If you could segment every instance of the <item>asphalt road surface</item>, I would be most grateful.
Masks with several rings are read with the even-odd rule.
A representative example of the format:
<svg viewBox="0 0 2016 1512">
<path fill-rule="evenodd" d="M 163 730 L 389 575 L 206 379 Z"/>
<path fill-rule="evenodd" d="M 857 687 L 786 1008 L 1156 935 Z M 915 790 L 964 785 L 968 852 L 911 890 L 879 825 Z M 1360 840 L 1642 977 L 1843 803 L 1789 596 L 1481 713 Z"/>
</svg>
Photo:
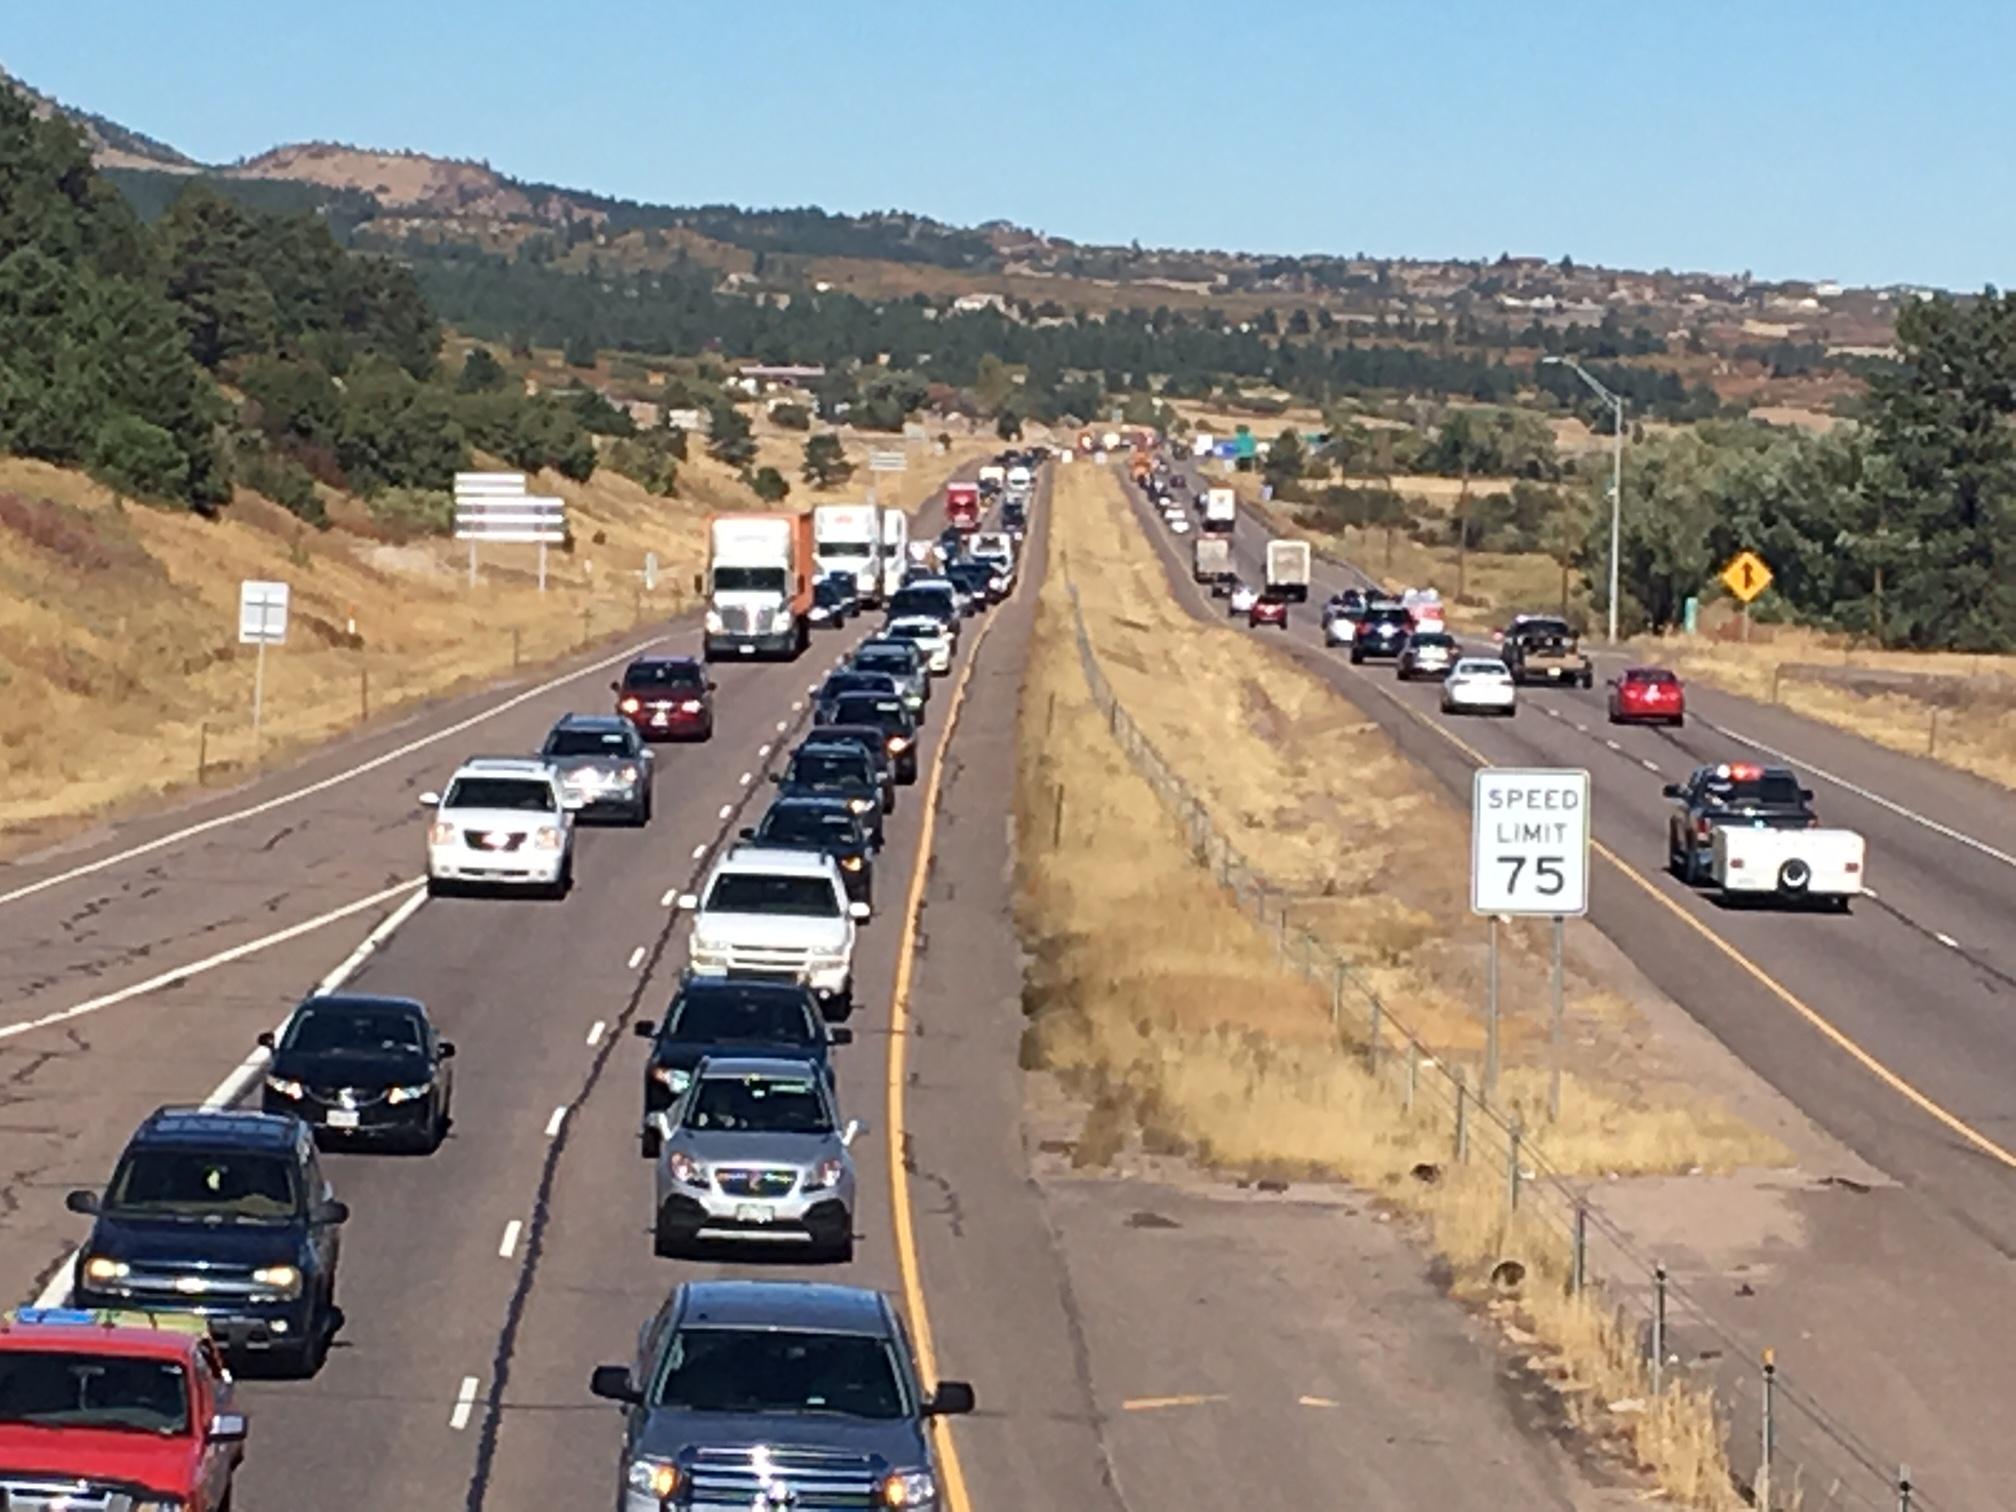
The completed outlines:
<svg viewBox="0 0 2016 1512">
<path fill-rule="evenodd" d="M 2016 1060 L 2016 811 L 2009 794 L 1965 774 L 1886 750 L 1833 727 L 1694 684 L 1682 729 L 1609 725 L 1603 682 L 1627 661 L 1601 657 L 1595 689 L 1522 687 L 1514 719 L 1442 714 L 1434 682 L 1399 683 L 1391 663 L 1349 664 L 1347 651 L 1323 647 L 1320 605 L 1340 588 L 1371 586 L 1365 574 L 1319 556 L 1308 604 L 1294 608 L 1288 630 L 1253 629 L 1332 682 L 1467 806 L 1475 767 L 1584 767 L 1591 773 L 1594 834 L 1591 919 L 1649 978 L 1825 1131 L 1900 1184 L 1902 1202 L 1835 1196 L 1835 1210 L 1808 1217 L 1836 1272 L 1869 1262 L 1883 1269 L 1884 1312 L 1863 1313 L 1843 1277 L 1817 1277 L 1808 1295 L 1787 1300 L 1782 1353 L 1829 1356 L 1859 1397 L 1861 1433 L 1909 1458 L 1928 1487 L 1980 1479 L 1983 1492 L 2016 1469 L 1989 1405 L 2016 1388 L 2008 1351 L 1982 1335 L 1977 1320 L 1999 1304 L 2016 1246 L 2016 1124 L 2006 1069 Z M 1740 759 L 1779 761 L 1805 773 L 1823 820 L 1866 835 L 1871 895 L 1847 916 L 1723 906 L 1665 872 L 1667 784 L 1701 764 Z M 1201 617 L 1225 619 L 1225 603 L 1191 580 L 1191 536 L 1177 537 L 1137 498 L 1137 515 L 1168 565 L 1174 594 Z M 1235 569 L 1249 584 L 1263 581 L 1267 525 L 1243 507 L 1234 532 Z M 1832 1333 L 1831 1345 L 1802 1343 Z"/>
</svg>

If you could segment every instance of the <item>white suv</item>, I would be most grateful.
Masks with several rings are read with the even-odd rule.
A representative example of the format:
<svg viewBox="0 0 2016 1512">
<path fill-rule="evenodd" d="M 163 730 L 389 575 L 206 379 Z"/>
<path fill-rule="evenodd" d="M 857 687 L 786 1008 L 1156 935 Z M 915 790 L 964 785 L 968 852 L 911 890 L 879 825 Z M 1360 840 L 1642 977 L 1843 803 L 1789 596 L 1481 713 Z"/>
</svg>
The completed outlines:
<svg viewBox="0 0 2016 1512">
<path fill-rule="evenodd" d="M 812 988 L 827 1018 L 841 1021 L 852 1012 L 851 966 L 858 921 L 869 917 L 869 905 L 848 900 L 841 872 L 831 856 L 820 853 L 740 845 L 715 864 L 698 894 L 681 895 L 678 906 L 696 914 L 689 949 L 689 970 L 698 977 L 768 977 L 803 981 Z"/>
<path fill-rule="evenodd" d="M 575 835 L 574 816 L 565 799 L 556 769 L 540 759 L 480 758 L 465 762 L 453 775 L 444 794 L 423 793 L 419 803 L 435 812 L 428 836 L 427 873 L 429 892 L 435 896 L 464 885 L 536 887 L 555 897 L 564 897 L 572 885 Z"/>
</svg>

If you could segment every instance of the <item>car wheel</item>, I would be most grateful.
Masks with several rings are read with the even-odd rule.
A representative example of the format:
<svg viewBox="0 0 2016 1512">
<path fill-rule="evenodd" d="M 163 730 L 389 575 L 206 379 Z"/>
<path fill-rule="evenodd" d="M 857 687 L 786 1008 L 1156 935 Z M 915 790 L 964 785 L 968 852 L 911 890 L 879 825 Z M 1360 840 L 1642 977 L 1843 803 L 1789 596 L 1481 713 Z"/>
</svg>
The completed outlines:
<svg viewBox="0 0 2016 1512">
<path fill-rule="evenodd" d="M 678 1259 L 684 1254 L 686 1247 L 662 1210 L 654 1226 L 653 1247 L 657 1258 Z"/>
<path fill-rule="evenodd" d="M 855 1246 L 854 1236 L 851 1231 L 842 1237 L 821 1248 L 821 1258 L 829 1264 L 849 1264 L 854 1260 Z"/>
<path fill-rule="evenodd" d="M 426 887 L 427 895 L 431 898 L 440 898 L 452 895 L 453 884 L 446 880 L 430 876 L 427 880 Z"/>
<path fill-rule="evenodd" d="M 1684 715 L 1675 717 L 1669 721 L 1669 725 L 1674 728 L 1679 728 L 1684 727 L 1685 721 Z"/>
<path fill-rule="evenodd" d="M 421 1148 L 422 1153 L 431 1154 L 437 1152 L 445 1142 L 451 1122 L 450 1111 L 447 1103 L 443 1102 L 436 1108 L 434 1116 L 427 1129 Z"/>
<path fill-rule="evenodd" d="M 662 1133 L 655 1127 L 647 1127 L 640 1132 L 640 1153 L 643 1158 L 656 1160 L 662 1150 Z"/>
<path fill-rule="evenodd" d="M 648 790 L 638 807 L 635 817 L 635 824 L 639 827 L 649 826 L 653 813 L 653 796 Z"/>
</svg>

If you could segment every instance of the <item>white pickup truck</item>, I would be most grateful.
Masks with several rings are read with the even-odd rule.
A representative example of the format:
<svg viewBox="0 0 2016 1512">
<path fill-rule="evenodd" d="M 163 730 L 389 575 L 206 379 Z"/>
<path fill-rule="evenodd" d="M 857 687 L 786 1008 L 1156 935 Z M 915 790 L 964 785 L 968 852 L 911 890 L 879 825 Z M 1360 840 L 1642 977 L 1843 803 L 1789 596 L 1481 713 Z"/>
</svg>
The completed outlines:
<svg viewBox="0 0 2016 1512">
<path fill-rule="evenodd" d="M 702 978 L 742 976 L 802 981 L 811 987 L 827 1019 L 843 1020 L 853 1012 L 852 961 L 858 922 L 868 917 L 869 905 L 848 899 L 837 863 L 827 854 L 743 845 L 716 862 L 700 893 L 681 895 L 678 906 L 694 915 L 688 962 L 691 973 Z"/>
<path fill-rule="evenodd" d="M 1864 889 L 1866 842 L 1861 834 L 1847 829 L 1745 827 L 1726 824 L 1714 828 L 1709 873 L 1712 886 L 1731 902 L 1770 898 L 1783 903 L 1817 903 L 1845 912 Z"/>
</svg>

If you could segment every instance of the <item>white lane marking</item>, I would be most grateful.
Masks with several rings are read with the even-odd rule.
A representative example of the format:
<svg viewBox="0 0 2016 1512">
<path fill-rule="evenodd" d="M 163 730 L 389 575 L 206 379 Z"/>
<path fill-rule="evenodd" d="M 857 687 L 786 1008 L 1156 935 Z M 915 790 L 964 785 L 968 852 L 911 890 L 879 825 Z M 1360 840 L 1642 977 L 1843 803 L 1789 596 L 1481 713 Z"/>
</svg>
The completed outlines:
<svg viewBox="0 0 2016 1512">
<path fill-rule="evenodd" d="M 1661 769 L 1657 763 L 1647 758 L 1640 758 L 1641 765 L 1647 770 L 1654 773 L 1658 773 Z"/>
<path fill-rule="evenodd" d="M 776 726 L 777 732 L 781 734 L 787 731 L 789 726 L 788 721 L 780 720 Z M 802 701 L 793 705 L 794 710 L 802 707 Z"/>
<path fill-rule="evenodd" d="M 659 906 L 669 908 L 675 904 L 678 894 L 676 888 L 669 888 L 662 894 Z M 695 859 L 704 854 L 705 846 L 697 846 L 694 855 Z"/>
<path fill-rule="evenodd" d="M 522 1221 L 518 1219 L 512 1219 L 505 1226 L 498 1250 L 499 1257 L 508 1259 L 512 1258 L 515 1254 L 523 1226 Z"/>
<path fill-rule="evenodd" d="M 729 818 L 733 812 L 733 805 L 727 804 L 723 804 L 720 809 L 718 815 L 720 819 L 725 820 Z"/>
<path fill-rule="evenodd" d="M 1863 895 L 1873 900 L 1878 899 L 1880 895 L 1873 889 L 1865 886 L 1862 890 Z"/>
<path fill-rule="evenodd" d="M 635 970 L 642 962 L 647 951 L 644 946 L 640 945 L 634 948 L 628 959 L 626 970 Z"/>
<path fill-rule="evenodd" d="M 555 1108 L 546 1125 L 545 1132 L 547 1137 L 555 1137 L 559 1134 L 567 1115 L 568 1109 L 564 1104 Z"/>
<path fill-rule="evenodd" d="M 607 1026 L 605 1021 L 598 1019 L 591 1025 L 586 1037 L 586 1043 L 590 1048 L 598 1045 Z"/>
<path fill-rule="evenodd" d="M 744 771 L 739 778 L 739 784 L 743 786 L 749 786 L 753 780 L 753 773 L 749 771 Z"/>
<path fill-rule="evenodd" d="M 1562 719 L 1563 717 L 1559 710 L 1550 706 L 1542 706 L 1545 713 L 1551 718 L 1558 720 Z"/>
<path fill-rule="evenodd" d="M 1574 725 L 1578 732 L 1586 734 L 1590 733 L 1589 726 L 1578 722 Z"/>
<path fill-rule="evenodd" d="M 1607 748 L 1613 751 L 1621 752 L 1621 746 L 1616 740 L 1607 738 L 1603 741 Z"/>
<path fill-rule="evenodd" d="M 0 1040 L 5 1040 L 42 1028 L 74 1020 L 225 966 L 374 907 L 421 885 L 422 879 L 409 879 L 289 927 L 217 953 L 196 962 L 172 968 L 131 986 L 26 1020 L 0 1025 Z"/>
<path fill-rule="evenodd" d="M 803 710 L 804 706 L 803 700 L 794 700 L 792 707 L 793 712 L 798 712 Z M 788 725 L 780 725 L 780 729 L 788 728 Z"/>
<path fill-rule="evenodd" d="M 463 1378 L 449 1421 L 452 1430 L 459 1431 L 466 1429 L 470 1420 L 479 1383 L 478 1378 L 471 1376 Z"/>
<path fill-rule="evenodd" d="M 1935 938 L 1943 945 L 1951 949 L 1959 950 L 1960 946 L 1957 940 L 1949 934 L 1942 932 L 1935 932 Z"/>
<path fill-rule="evenodd" d="M 1882 795 L 1827 770 L 1731 728 L 1725 727 L 1703 718 L 1700 722 L 1724 736 L 1774 756 L 1792 766 L 1802 769 L 1944 837 L 1957 842 L 2015 869 L 2016 856 L 1988 844 L 1898 803 Z"/>
<path fill-rule="evenodd" d="M 766 742 L 759 746 L 758 753 L 760 758 L 766 758 L 772 752 L 773 744 Z"/>
<path fill-rule="evenodd" d="M 582 677 L 627 660 L 665 639 L 659 636 L 616 655 L 530 688 L 484 711 L 419 738 L 334 775 L 252 805 L 190 825 L 156 839 L 1 893 L 1 906 L 230 825 L 269 813 L 353 780 L 485 722 Z"/>
<path fill-rule="evenodd" d="M 705 844 L 699 844 L 694 847 L 690 857 L 695 860 L 701 859 L 706 854 L 707 848 Z M 664 900 L 665 906 L 669 906 L 676 899 L 677 893 L 676 889 L 667 891 Z"/>
</svg>

